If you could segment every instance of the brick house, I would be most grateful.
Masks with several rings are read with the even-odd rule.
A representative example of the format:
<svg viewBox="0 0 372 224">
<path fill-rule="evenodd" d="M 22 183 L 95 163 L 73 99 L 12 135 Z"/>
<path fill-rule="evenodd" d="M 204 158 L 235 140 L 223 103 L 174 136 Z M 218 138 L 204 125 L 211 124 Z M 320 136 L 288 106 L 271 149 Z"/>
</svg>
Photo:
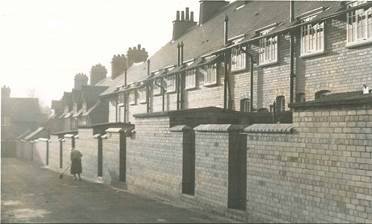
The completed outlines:
<svg viewBox="0 0 372 224">
<path fill-rule="evenodd" d="M 230 3 L 222 1 L 201 1 L 199 23 L 195 23 L 193 13 L 188 10 L 177 12 L 173 25 L 173 38 L 145 62 L 132 65 L 126 73 L 116 78 L 108 89 L 101 94 L 101 98 L 110 101 L 109 121 L 133 122 L 133 115 L 139 113 L 180 110 L 213 106 L 236 111 L 289 111 L 288 103 L 314 100 L 316 95 L 329 92 L 334 93 L 356 91 L 361 90 L 363 84 L 372 85 L 372 66 L 371 59 L 372 25 L 371 2 L 295 2 L 291 10 L 289 2 L 239 1 Z"/>
</svg>

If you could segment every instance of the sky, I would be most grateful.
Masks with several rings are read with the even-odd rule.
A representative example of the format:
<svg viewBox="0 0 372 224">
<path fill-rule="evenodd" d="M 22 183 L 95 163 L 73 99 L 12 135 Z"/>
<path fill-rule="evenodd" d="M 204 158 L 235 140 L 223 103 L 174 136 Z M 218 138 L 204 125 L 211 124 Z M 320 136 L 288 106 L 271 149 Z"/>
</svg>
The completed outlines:
<svg viewBox="0 0 372 224">
<path fill-rule="evenodd" d="M 78 73 L 84 73 L 89 76 L 90 67 L 101 62 L 108 70 L 108 77 L 111 73 L 111 59 L 114 54 L 125 54 L 128 48 L 141 44 L 151 55 L 172 39 L 172 22 L 175 18 L 177 10 L 183 10 L 188 6 L 194 12 L 196 21 L 199 13 L 199 0 L 31 0 L 0 0 L 0 81 L 1 86 L 5 85 L 11 87 L 11 97 L 38 97 L 42 105 L 50 105 L 52 99 L 60 99 L 65 91 L 69 91 L 73 88 L 74 76 Z"/>
</svg>

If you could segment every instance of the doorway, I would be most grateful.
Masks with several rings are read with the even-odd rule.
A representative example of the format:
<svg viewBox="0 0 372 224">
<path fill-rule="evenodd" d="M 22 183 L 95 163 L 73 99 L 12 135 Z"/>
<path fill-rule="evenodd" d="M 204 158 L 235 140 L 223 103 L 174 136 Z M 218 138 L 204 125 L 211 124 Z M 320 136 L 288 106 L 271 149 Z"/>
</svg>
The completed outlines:
<svg viewBox="0 0 372 224">
<path fill-rule="evenodd" d="M 120 139 L 119 156 L 119 181 L 124 182 L 126 182 L 126 139 L 125 132 L 123 131 L 121 132 L 120 133 Z"/>
<path fill-rule="evenodd" d="M 195 136 L 193 131 L 186 131 L 185 133 L 184 131 L 183 142 L 183 156 L 182 177 L 182 192 L 183 194 L 194 195 L 195 185 Z"/>
<path fill-rule="evenodd" d="M 98 145 L 98 169 L 97 174 L 98 172 L 98 177 L 102 177 L 103 175 L 103 156 L 102 145 L 103 147 L 102 143 L 102 139 L 100 135 L 97 139 Z"/>
</svg>

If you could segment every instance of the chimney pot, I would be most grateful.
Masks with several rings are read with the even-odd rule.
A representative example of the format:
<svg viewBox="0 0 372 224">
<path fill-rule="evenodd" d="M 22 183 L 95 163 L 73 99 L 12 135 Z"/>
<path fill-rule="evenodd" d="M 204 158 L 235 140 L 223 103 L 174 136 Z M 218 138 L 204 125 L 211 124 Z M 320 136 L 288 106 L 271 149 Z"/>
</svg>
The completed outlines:
<svg viewBox="0 0 372 224">
<path fill-rule="evenodd" d="M 180 19 L 180 11 L 177 11 L 176 14 L 176 21 L 179 21 Z"/>
<path fill-rule="evenodd" d="M 189 19 L 189 9 L 187 6 L 185 10 L 186 17 L 186 21 L 190 20 Z"/>
<path fill-rule="evenodd" d="M 183 10 L 181 13 L 181 21 L 184 21 L 185 19 L 185 12 Z"/>
<path fill-rule="evenodd" d="M 190 16 L 190 21 L 194 22 L 194 12 L 191 11 Z"/>
<path fill-rule="evenodd" d="M 141 44 L 138 44 L 138 50 L 142 49 L 141 48 Z"/>
</svg>

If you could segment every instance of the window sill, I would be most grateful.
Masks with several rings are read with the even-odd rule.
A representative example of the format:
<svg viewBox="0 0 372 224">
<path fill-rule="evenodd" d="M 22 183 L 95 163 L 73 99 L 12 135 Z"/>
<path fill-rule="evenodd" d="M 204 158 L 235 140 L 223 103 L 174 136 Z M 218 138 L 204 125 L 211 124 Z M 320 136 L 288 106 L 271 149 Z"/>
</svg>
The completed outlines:
<svg viewBox="0 0 372 224">
<path fill-rule="evenodd" d="M 269 62 L 268 62 L 261 64 L 258 65 L 258 67 L 264 67 L 276 64 L 278 63 L 278 60 L 275 61 Z"/>
<path fill-rule="evenodd" d="M 204 83 L 203 86 L 208 87 L 216 86 L 217 84 L 217 82 L 212 82 L 214 83 Z"/>
<path fill-rule="evenodd" d="M 198 88 L 195 86 L 191 87 L 189 87 L 185 88 L 186 91 L 190 91 L 195 90 Z"/>
<path fill-rule="evenodd" d="M 141 101 L 138 103 L 142 104 L 146 104 L 148 102 L 146 101 Z"/>
<path fill-rule="evenodd" d="M 301 58 L 309 58 L 322 55 L 326 52 L 323 50 L 322 51 L 310 53 L 304 54 L 299 57 Z"/>
<path fill-rule="evenodd" d="M 236 70 L 231 70 L 231 74 L 235 75 L 233 74 L 239 74 L 243 73 L 248 72 L 248 69 L 246 68 L 242 69 Z"/>
<path fill-rule="evenodd" d="M 364 39 L 366 40 L 357 41 L 349 43 L 346 44 L 346 48 L 353 48 L 362 46 L 370 44 L 372 44 L 372 39 Z"/>
<path fill-rule="evenodd" d="M 171 91 L 166 91 L 167 95 L 168 94 L 176 93 L 176 90 L 169 90 Z"/>
<path fill-rule="evenodd" d="M 130 102 L 129 105 L 132 105 L 130 106 L 135 105 L 137 104 L 134 102 Z"/>
<path fill-rule="evenodd" d="M 163 94 L 161 93 L 155 93 L 152 95 L 157 96 L 159 96 Z"/>
</svg>

